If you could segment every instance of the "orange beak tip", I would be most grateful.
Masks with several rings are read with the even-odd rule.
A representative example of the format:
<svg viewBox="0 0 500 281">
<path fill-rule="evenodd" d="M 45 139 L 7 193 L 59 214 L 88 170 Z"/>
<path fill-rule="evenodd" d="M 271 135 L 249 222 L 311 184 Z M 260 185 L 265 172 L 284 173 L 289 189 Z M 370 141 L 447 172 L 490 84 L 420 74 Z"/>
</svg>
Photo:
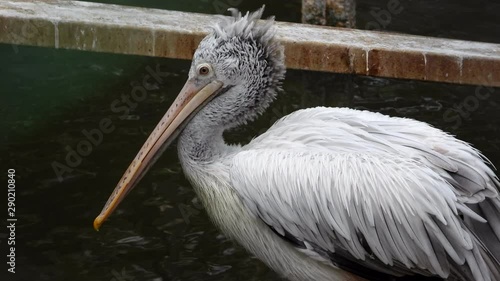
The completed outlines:
<svg viewBox="0 0 500 281">
<path fill-rule="evenodd" d="M 97 217 L 96 218 L 93 223 L 93 226 L 96 231 L 100 231 L 99 230 L 103 222 L 102 218 L 99 216 Z"/>
</svg>

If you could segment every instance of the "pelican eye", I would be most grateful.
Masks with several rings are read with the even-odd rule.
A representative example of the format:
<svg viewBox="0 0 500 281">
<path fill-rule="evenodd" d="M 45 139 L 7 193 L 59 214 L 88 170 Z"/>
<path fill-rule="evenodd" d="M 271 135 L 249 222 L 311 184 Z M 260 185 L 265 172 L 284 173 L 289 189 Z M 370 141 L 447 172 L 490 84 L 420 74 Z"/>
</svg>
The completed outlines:
<svg viewBox="0 0 500 281">
<path fill-rule="evenodd" d="M 204 75 L 205 76 L 211 73 L 212 70 L 210 65 L 206 64 L 202 64 L 198 66 L 198 72 L 200 75 Z"/>
</svg>

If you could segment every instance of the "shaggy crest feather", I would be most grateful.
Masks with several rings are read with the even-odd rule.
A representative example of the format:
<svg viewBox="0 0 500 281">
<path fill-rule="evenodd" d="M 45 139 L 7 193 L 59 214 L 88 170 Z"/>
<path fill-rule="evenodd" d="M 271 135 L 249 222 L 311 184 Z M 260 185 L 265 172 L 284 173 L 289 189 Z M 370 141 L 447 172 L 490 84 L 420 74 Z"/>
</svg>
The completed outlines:
<svg viewBox="0 0 500 281">
<path fill-rule="evenodd" d="M 230 11 L 232 15 L 231 17 L 224 17 L 221 22 L 215 25 L 213 29 L 216 36 L 226 40 L 229 38 L 237 36 L 244 38 L 251 38 L 259 41 L 264 44 L 269 42 L 274 37 L 274 33 L 272 27 L 274 23 L 274 17 L 270 17 L 264 24 L 257 24 L 258 20 L 262 18 L 265 7 L 264 5 L 258 10 L 251 13 L 247 12 L 244 17 L 236 8 L 229 8 L 228 11 Z"/>
<path fill-rule="evenodd" d="M 275 21 L 275 17 L 271 16 L 263 22 L 259 22 L 265 9 L 265 4 L 261 8 L 252 13 L 248 12 L 243 17 L 240 11 L 235 8 L 228 8 L 232 15 L 231 17 L 222 17 L 220 22 L 213 27 L 213 35 L 217 43 L 224 41 L 233 40 L 236 38 L 240 38 L 244 40 L 251 40 L 257 42 L 267 56 L 272 72 L 272 82 L 274 90 L 281 90 L 281 82 L 284 78 L 286 70 L 284 63 L 284 47 L 278 41 L 274 40 L 275 36 L 275 30 L 274 25 Z"/>
</svg>

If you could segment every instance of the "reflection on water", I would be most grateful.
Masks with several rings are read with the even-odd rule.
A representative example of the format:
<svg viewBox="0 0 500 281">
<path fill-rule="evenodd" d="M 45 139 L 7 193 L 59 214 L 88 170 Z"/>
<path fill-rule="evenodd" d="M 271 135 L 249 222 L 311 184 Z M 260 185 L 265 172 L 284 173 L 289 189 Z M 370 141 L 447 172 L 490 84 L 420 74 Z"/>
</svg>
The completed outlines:
<svg viewBox="0 0 500 281">
<path fill-rule="evenodd" d="M 0 56 L 5 67 L 0 68 L 0 89 L 3 104 L 1 108 L 1 161 L 17 171 L 17 273 L 14 280 L 136 281 L 151 280 L 278 280 L 277 276 L 260 262 L 220 234 L 210 222 L 181 171 L 174 146 L 169 149 L 98 233 L 92 229 L 92 222 L 125 169 L 184 83 L 189 62 L 172 60 L 25 47 L 19 47 L 16 53 L 9 45 L 0 45 Z M 500 162 L 500 90 L 463 86 L 293 71 L 289 71 L 284 86 L 285 91 L 262 117 L 245 128 L 239 128 L 225 135 L 230 142 L 246 142 L 266 129 L 277 119 L 297 109 L 315 106 L 347 106 L 422 120 L 449 131 L 479 148 L 498 166 Z M 155 70 L 158 65 L 162 79 L 148 80 L 146 94 L 134 100 L 127 99 L 151 69 Z M 476 93 L 491 90 L 489 97 L 479 99 Z M 54 171 L 56 161 L 61 180 Z M 101 124 L 104 119 L 108 120 L 104 131 Z"/>
</svg>

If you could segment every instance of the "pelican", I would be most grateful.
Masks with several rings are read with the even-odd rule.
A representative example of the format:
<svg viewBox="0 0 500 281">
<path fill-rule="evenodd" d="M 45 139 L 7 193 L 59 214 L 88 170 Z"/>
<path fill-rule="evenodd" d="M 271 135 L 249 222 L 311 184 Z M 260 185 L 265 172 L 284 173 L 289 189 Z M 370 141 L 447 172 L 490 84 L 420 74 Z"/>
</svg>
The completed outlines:
<svg viewBox="0 0 500 281">
<path fill-rule="evenodd" d="M 428 124 L 411 119 L 391 117 L 377 113 L 350 109 L 321 107 L 299 110 L 279 120 L 267 131 L 244 146 L 224 143 L 223 132 L 256 119 L 272 102 L 280 91 L 285 74 L 284 48 L 275 38 L 274 17 L 262 21 L 263 7 L 255 12 L 243 15 L 233 8 L 231 17 L 224 17 L 201 42 L 194 55 L 187 82 L 134 159 L 94 222 L 97 231 L 130 190 L 136 185 L 171 142 L 178 137 L 178 154 L 184 173 L 191 183 L 213 222 L 229 237 L 236 241 L 286 279 L 295 281 L 358 280 L 389 280 L 404 276 L 419 278 L 431 276 L 451 280 L 500 281 L 500 181 L 491 168 L 492 164 L 477 150 L 470 145 Z"/>
</svg>

